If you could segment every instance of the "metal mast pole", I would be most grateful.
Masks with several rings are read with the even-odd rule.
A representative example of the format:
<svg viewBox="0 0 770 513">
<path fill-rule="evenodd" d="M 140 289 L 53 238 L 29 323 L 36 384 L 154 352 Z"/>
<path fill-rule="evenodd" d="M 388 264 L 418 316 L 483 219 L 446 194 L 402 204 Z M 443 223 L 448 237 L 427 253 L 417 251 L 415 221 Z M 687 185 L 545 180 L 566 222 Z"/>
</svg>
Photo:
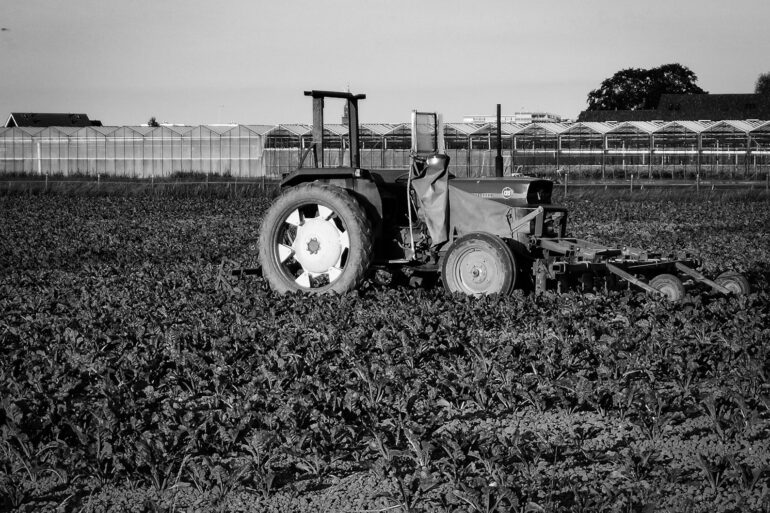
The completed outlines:
<svg viewBox="0 0 770 513">
<path fill-rule="evenodd" d="M 495 177 L 503 177 L 503 165 L 502 148 L 501 125 L 501 104 L 497 104 L 497 114 L 496 137 L 496 142 L 497 154 L 495 160 Z"/>
</svg>

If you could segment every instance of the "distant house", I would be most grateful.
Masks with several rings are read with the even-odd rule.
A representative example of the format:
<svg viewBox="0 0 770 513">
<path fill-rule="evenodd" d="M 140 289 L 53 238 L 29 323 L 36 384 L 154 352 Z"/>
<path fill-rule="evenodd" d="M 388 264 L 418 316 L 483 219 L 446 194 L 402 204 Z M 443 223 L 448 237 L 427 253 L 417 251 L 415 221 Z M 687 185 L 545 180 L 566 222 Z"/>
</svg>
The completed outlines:
<svg viewBox="0 0 770 513">
<path fill-rule="evenodd" d="M 537 122 L 541 123 L 550 122 L 560 122 L 564 119 L 559 115 L 546 112 L 515 112 L 514 115 L 501 115 L 501 123 L 529 124 Z M 473 115 L 463 117 L 463 123 L 483 124 L 496 122 L 497 118 L 495 115 Z"/>
<path fill-rule="evenodd" d="M 74 127 L 103 126 L 100 120 L 90 120 L 87 114 L 55 113 L 11 113 L 4 127 L 47 127 L 51 126 Z"/>
<path fill-rule="evenodd" d="M 656 108 L 648 110 L 614 110 L 582 111 L 577 121 L 597 121 L 601 122 L 612 121 L 665 121 L 686 120 L 691 121 L 708 120 L 712 121 L 727 120 L 744 120 L 749 119 L 770 120 L 770 96 L 757 94 L 663 94 Z"/>
</svg>

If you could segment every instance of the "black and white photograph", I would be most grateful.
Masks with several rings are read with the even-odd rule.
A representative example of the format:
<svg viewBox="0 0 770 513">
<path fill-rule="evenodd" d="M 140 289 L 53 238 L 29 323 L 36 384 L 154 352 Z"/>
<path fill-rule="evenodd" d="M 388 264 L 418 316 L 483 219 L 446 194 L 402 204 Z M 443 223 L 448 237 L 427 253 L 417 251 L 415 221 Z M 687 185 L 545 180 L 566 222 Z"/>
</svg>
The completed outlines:
<svg viewBox="0 0 770 513">
<path fill-rule="evenodd" d="M 770 58 L 770 3 L 763 0 L 550 1 L 490 0 L 4 0 L 0 8 L 0 426 L 0 513 L 452 513 L 770 513 Z"/>
</svg>

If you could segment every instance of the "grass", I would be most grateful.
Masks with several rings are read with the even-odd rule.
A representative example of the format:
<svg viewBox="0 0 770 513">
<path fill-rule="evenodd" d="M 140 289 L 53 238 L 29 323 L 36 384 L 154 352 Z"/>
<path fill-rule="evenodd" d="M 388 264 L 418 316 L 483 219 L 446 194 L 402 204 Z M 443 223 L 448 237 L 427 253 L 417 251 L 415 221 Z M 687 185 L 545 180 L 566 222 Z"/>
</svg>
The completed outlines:
<svg viewBox="0 0 770 513">
<path fill-rule="evenodd" d="M 274 178 L 246 178 L 227 175 L 208 175 L 204 173 L 175 173 L 167 177 L 153 178 L 138 178 L 118 176 L 97 176 L 78 174 L 65 176 L 61 174 L 43 175 L 14 173 L 9 175 L 4 175 L 0 181 L 0 194 L 54 194 L 77 195 L 120 195 L 133 196 L 141 194 L 195 196 L 206 195 L 223 196 L 263 196 L 271 193 L 278 181 Z"/>
<path fill-rule="evenodd" d="M 553 202 L 558 203 L 566 199 L 573 200 L 594 200 L 608 199 L 628 201 L 670 200 L 675 201 L 729 201 L 770 201 L 770 192 L 764 189 L 750 188 L 717 188 L 703 187 L 698 191 L 694 186 L 685 188 L 660 186 L 652 188 L 648 187 L 631 189 L 627 187 L 620 188 L 616 187 L 606 188 L 600 185 L 576 187 L 570 188 L 565 195 L 564 188 L 554 185 Z"/>
<path fill-rule="evenodd" d="M 153 194 L 168 195 L 261 196 L 274 193 L 278 177 L 243 178 L 226 174 L 210 174 L 198 172 L 174 173 L 166 177 L 141 178 L 120 176 L 95 176 L 81 173 L 66 175 L 62 174 L 42 175 L 15 172 L 2 175 L 0 179 L 0 194 L 37 194 L 48 193 L 78 195 L 128 195 Z M 610 198 L 620 200 L 642 201 L 656 199 L 681 200 L 684 196 L 688 199 L 765 201 L 770 199 L 770 191 L 766 182 L 738 183 L 723 181 L 701 182 L 698 186 L 694 183 L 671 182 L 665 179 L 633 182 L 610 180 L 603 182 L 569 181 L 565 192 L 564 183 L 555 183 L 553 197 L 555 204 L 567 198 L 573 200 Z"/>
</svg>

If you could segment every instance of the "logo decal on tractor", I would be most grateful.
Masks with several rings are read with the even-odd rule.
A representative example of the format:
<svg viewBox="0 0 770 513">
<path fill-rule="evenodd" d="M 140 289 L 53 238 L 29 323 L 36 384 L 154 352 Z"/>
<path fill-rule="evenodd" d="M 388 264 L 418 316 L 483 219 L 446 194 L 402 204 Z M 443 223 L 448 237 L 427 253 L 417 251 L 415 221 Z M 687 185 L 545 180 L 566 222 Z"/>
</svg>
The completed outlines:
<svg viewBox="0 0 770 513">
<path fill-rule="evenodd" d="M 513 191 L 510 187 L 506 187 L 502 189 L 502 194 L 503 198 L 509 198 L 513 195 Z"/>
</svg>

